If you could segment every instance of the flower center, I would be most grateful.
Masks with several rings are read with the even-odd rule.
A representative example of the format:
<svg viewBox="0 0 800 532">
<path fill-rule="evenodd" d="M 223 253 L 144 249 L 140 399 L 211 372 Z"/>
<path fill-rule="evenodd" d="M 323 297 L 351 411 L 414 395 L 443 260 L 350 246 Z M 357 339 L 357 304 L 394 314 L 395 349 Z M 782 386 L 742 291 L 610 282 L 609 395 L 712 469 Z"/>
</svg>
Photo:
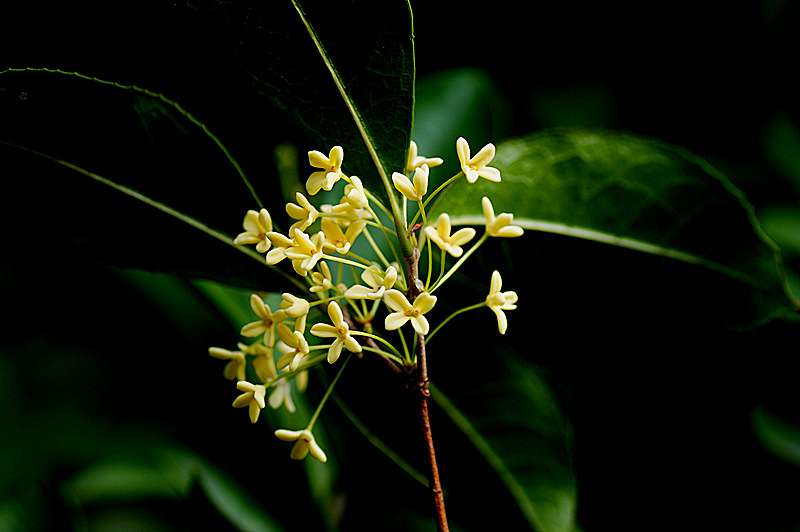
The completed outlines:
<svg viewBox="0 0 800 532">
<path fill-rule="evenodd" d="M 405 310 L 405 315 L 411 317 L 415 317 L 419 316 L 420 312 L 418 309 L 413 308 Z"/>
</svg>

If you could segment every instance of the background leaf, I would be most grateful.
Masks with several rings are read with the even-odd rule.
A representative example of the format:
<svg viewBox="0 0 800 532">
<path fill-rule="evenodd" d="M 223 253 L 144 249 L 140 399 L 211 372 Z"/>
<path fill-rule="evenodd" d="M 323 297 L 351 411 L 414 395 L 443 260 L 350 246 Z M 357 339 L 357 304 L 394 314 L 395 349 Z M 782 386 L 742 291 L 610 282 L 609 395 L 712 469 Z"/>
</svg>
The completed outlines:
<svg viewBox="0 0 800 532">
<path fill-rule="evenodd" d="M 664 143 L 628 134 L 603 130 L 564 129 L 544 132 L 506 142 L 499 146 L 493 165 L 502 171 L 503 182 L 495 185 L 483 179 L 471 186 L 463 180 L 456 183 L 435 207 L 437 212 L 449 212 L 456 224 L 484 224 L 480 206 L 483 195 L 491 198 L 496 212 L 514 212 L 516 222 L 527 229 L 580 238 L 674 259 L 703 267 L 743 284 L 748 289 L 750 298 L 740 304 L 738 316 L 727 316 L 735 327 L 747 326 L 797 309 L 797 303 L 788 295 L 777 249 L 761 229 L 750 206 L 739 191 L 719 172 L 699 158 Z"/>
<path fill-rule="evenodd" d="M 453 422 L 484 459 L 515 502 L 531 529 L 541 532 L 570 532 L 576 527 L 577 485 L 571 461 L 571 431 L 549 386 L 532 364 L 524 362 L 501 348 L 492 351 L 493 363 L 473 386 L 451 386 L 449 395 L 432 386 L 432 398 Z M 441 449 L 454 448 L 455 445 L 449 437 Z M 451 477 L 449 485 L 456 491 L 460 482 Z"/>
<path fill-rule="evenodd" d="M 192 7 L 236 43 L 239 64 L 257 91 L 295 119 L 316 144 L 313 148 L 326 153 L 336 144 L 345 148 L 344 166 L 347 173 L 358 175 L 370 189 L 384 197 L 386 192 L 354 120 L 299 15 L 290 2 L 255 4 L 241 1 L 221 3 L 210 2 L 192 2 Z M 357 0 L 343 3 L 317 2 L 300 2 L 302 8 L 327 57 L 341 80 L 348 96 L 377 150 L 386 175 L 404 169 L 412 126 L 415 71 L 411 12 L 406 1 L 385 2 L 379 11 L 369 1 Z"/>
</svg>

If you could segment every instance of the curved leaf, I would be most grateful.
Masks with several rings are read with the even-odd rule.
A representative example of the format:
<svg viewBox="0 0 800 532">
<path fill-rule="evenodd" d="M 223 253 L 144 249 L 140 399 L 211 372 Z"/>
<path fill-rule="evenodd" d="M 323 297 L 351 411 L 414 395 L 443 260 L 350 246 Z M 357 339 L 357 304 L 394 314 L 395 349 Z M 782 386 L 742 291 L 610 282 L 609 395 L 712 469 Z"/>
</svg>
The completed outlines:
<svg viewBox="0 0 800 532">
<path fill-rule="evenodd" d="M 413 117 L 414 85 L 414 56 L 411 11 L 407 1 L 383 2 L 379 9 L 366 0 L 348 2 L 273 2 L 269 3 L 229 2 L 191 3 L 211 21 L 220 21 L 238 45 L 238 59 L 257 90 L 280 108 L 293 116 L 317 146 L 310 148 L 326 152 L 336 144 L 345 148 L 344 165 L 348 172 L 360 176 L 367 187 L 387 197 L 387 182 L 381 178 L 405 167 Z"/>
<path fill-rule="evenodd" d="M 449 212 L 455 224 L 482 224 L 486 222 L 481 210 L 481 197 L 491 198 L 496 213 L 513 211 L 516 224 L 527 229 L 600 242 L 701 266 L 743 284 L 757 301 L 756 322 L 796 309 L 797 304 L 786 290 L 778 250 L 761 229 L 752 209 L 743 196 L 721 173 L 699 158 L 668 144 L 624 133 L 602 130 L 563 129 L 544 132 L 502 143 L 492 164 L 502 172 L 503 182 L 498 185 L 482 179 L 471 186 L 462 179 L 436 205 L 437 212 Z"/>
<path fill-rule="evenodd" d="M 493 364 L 483 366 L 480 380 L 467 388 L 461 387 L 449 396 L 437 387 L 431 386 L 431 397 L 451 419 L 486 461 L 508 491 L 532 529 L 541 532 L 568 532 L 574 530 L 576 525 L 577 484 L 571 461 L 571 432 L 557 405 L 555 398 L 546 382 L 530 364 L 501 349 L 492 352 Z"/>
</svg>

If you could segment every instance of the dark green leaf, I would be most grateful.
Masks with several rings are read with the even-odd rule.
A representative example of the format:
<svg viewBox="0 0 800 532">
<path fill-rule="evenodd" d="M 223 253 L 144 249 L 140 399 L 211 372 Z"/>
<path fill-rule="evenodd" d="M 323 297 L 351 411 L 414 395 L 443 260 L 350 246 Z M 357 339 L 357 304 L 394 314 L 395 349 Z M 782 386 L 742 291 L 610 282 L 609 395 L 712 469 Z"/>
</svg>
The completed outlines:
<svg viewBox="0 0 800 532">
<path fill-rule="evenodd" d="M 568 532 L 574 530 L 576 523 L 577 485 L 571 462 L 571 432 L 547 383 L 530 364 L 519 359 L 511 353 L 499 348 L 492 352 L 493 364 L 482 366 L 480 378 L 468 386 L 454 387 L 448 394 L 433 386 L 431 397 L 446 413 L 485 460 L 508 491 L 531 528 L 539 532 Z M 454 450 L 439 446 L 438 451 L 446 454 Z"/>
<path fill-rule="evenodd" d="M 764 320 L 797 308 L 797 302 L 787 294 L 777 248 L 762 231 L 751 207 L 740 192 L 724 176 L 701 159 L 673 146 L 625 133 L 602 130 L 567 129 L 543 132 L 499 145 L 493 165 L 502 171 L 503 183 L 495 184 L 482 179 L 471 185 L 462 180 L 454 185 L 436 206 L 437 212 L 448 212 L 457 224 L 482 224 L 481 197 L 491 198 L 496 213 L 513 212 L 516 223 L 526 229 L 599 242 L 700 266 L 745 286 L 752 299 L 753 310 L 735 326 L 743 326 Z"/>
<path fill-rule="evenodd" d="M 414 94 L 414 56 L 411 12 L 407 1 L 383 2 L 379 8 L 365 0 L 353 0 L 348 2 L 303 2 L 295 7 L 291 2 L 253 3 L 243 1 L 191 3 L 212 21 L 219 21 L 237 44 L 242 69 L 249 75 L 255 88 L 277 106 L 293 116 L 317 145 L 309 148 L 327 153 L 334 145 L 342 145 L 345 151 L 344 167 L 349 173 L 358 175 L 370 189 L 386 197 L 387 190 L 379 175 L 403 170 L 411 134 Z"/>
</svg>

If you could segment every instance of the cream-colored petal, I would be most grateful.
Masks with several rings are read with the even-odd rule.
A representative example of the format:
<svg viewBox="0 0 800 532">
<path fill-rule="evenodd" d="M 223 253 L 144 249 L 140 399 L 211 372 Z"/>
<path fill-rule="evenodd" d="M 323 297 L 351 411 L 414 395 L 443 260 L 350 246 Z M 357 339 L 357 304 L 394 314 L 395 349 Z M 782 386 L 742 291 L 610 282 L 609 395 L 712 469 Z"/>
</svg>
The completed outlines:
<svg viewBox="0 0 800 532">
<path fill-rule="evenodd" d="M 479 168 L 477 172 L 479 176 L 493 182 L 501 182 L 501 174 L 499 170 L 493 167 L 484 166 L 484 167 Z"/>
<path fill-rule="evenodd" d="M 476 232 L 474 228 L 468 227 L 459 230 L 452 234 L 450 238 L 450 242 L 454 245 L 459 246 L 464 244 L 470 241 L 475 236 Z"/>
<path fill-rule="evenodd" d="M 437 300 L 437 297 L 430 294 L 425 291 L 417 296 L 414 302 L 414 308 L 418 309 L 420 313 L 424 314 L 430 311 L 434 306 Z"/>
<path fill-rule="evenodd" d="M 328 363 L 332 364 L 337 361 L 340 356 L 343 344 L 343 340 L 337 338 L 331 345 L 328 352 L 327 359 Z"/>
<path fill-rule="evenodd" d="M 395 330 L 401 328 L 410 318 L 402 312 L 395 312 L 387 315 L 385 319 L 385 329 L 390 330 Z"/>
<path fill-rule="evenodd" d="M 316 150 L 308 151 L 308 157 L 309 163 L 312 167 L 319 168 L 323 168 L 327 171 L 330 167 L 331 163 L 330 159 L 320 152 Z"/>
<path fill-rule="evenodd" d="M 495 147 L 491 142 L 482 148 L 476 155 L 469 160 L 469 165 L 474 166 L 481 168 L 490 163 L 495 155 Z"/>
<path fill-rule="evenodd" d="M 463 137 L 459 137 L 456 142 L 457 153 L 462 169 L 466 174 L 466 169 L 470 160 L 470 148 L 468 142 Z"/>
<path fill-rule="evenodd" d="M 422 314 L 417 316 L 411 317 L 410 321 L 417 334 L 422 335 L 426 335 L 429 331 L 429 323 L 427 319 Z"/>
<path fill-rule="evenodd" d="M 384 295 L 384 301 L 389 308 L 395 311 L 404 311 L 411 308 L 411 305 L 403 293 L 395 289 L 390 289 Z"/>
<path fill-rule="evenodd" d="M 337 328 L 331 325 L 322 323 L 318 323 L 313 325 L 310 331 L 312 335 L 319 337 L 338 337 L 338 333 Z"/>
</svg>

